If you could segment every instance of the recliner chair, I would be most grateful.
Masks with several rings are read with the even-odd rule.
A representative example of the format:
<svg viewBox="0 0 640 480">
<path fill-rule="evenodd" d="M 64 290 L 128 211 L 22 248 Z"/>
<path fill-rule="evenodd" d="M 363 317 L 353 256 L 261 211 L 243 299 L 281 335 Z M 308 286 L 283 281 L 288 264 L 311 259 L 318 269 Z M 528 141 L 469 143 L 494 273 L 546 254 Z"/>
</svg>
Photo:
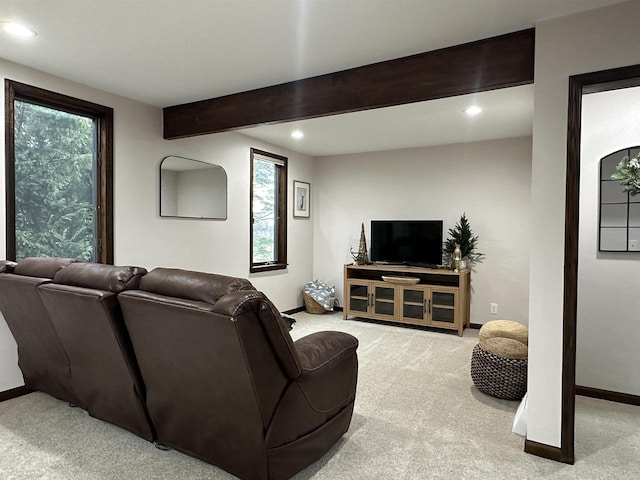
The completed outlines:
<svg viewBox="0 0 640 480">
<path fill-rule="evenodd" d="M 75 263 L 58 272 L 51 283 L 40 285 L 38 291 L 70 361 L 72 385 L 80 404 L 92 416 L 122 427 L 149 441 L 154 439 L 155 434 L 146 409 L 144 387 L 116 295 L 128 288 L 137 288 L 141 277 L 147 270 L 137 267 L 118 267 L 110 265 L 87 263 Z"/>
<path fill-rule="evenodd" d="M 2 262 L 4 272 L 0 273 L 0 309 L 17 344 L 19 365 L 27 388 L 44 392 L 57 398 L 75 404 L 80 404 L 72 388 L 70 365 L 69 360 L 37 290 L 39 286 L 51 282 L 56 273 L 78 260 L 66 258 L 43 258 L 31 257 L 20 261 L 17 265 L 12 262 Z"/>
<path fill-rule="evenodd" d="M 149 413 L 156 428 L 159 442 L 218 466 L 245 480 L 279 480 L 288 478 L 323 456 L 348 429 L 353 411 L 357 378 L 357 339 L 343 332 L 319 332 L 293 342 L 279 313 L 263 294 L 254 290 L 247 280 L 196 272 L 158 268 L 141 278 L 140 290 L 127 290 L 118 296 L 146 388 Z"/>
</svg>

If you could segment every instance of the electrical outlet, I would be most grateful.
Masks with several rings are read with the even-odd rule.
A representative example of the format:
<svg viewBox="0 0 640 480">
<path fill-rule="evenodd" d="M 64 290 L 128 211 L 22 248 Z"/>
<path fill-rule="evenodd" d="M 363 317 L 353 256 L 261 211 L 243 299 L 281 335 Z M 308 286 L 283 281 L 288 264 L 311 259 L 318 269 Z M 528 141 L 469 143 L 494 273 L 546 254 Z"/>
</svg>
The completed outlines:
<svg viewBox="0 0 640 480">
<path fill-rule="evenodd" d="M 496 303 L 490 303 L 490 314 L 495 315 L 499 314 L 498 313 L 498 304 Z"/>
</svg>

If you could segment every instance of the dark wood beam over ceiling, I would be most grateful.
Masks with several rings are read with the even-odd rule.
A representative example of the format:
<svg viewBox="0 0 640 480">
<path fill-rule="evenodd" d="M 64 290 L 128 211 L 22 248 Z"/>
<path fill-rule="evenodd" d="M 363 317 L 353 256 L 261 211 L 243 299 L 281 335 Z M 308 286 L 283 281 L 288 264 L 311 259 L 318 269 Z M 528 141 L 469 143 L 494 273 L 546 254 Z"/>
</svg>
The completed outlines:
<svg viewBox="0 0 640 480">
<path fill-rule="evenodd" d="M 226 131 L 263 124 L 283 122 L 404 104 L 533 83 L 534 74 L 534 52 L 535 30 L 529 29 L 513 33 L 442 49 L 263 88 L 181 105 L 164 107 L 164 139 L 173 139 Z"/>
</svg>

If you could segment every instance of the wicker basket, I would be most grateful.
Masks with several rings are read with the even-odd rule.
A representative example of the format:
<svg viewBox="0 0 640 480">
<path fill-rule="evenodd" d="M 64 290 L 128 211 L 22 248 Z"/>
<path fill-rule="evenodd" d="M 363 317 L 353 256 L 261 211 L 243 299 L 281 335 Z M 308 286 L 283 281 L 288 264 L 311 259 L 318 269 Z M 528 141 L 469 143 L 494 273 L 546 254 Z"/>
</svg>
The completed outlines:
<svg viewBox="0 0 640 480">
<path fill-rule="evenodd" d="M 326 312 L 323 306 L 313 299 L 310 295 L 303 291 L 303 295 L 307 314 L 308 313 L 315 314 L 322 314 Z"/>
<path fill-rule="evenodd" d="M 527 386 L 527 368 L 528 362 L 526 358 L 522 359 L 512 359 L 493 354 L 483 349 L 479 343 L 475 347 L 472 353 L 471 364 L 471 376 L 474 384 L 481 391 L 489 395 L 499 398 L 509 400 L 518 400 L 522 398 L 526 392 Z"/>
</svg>

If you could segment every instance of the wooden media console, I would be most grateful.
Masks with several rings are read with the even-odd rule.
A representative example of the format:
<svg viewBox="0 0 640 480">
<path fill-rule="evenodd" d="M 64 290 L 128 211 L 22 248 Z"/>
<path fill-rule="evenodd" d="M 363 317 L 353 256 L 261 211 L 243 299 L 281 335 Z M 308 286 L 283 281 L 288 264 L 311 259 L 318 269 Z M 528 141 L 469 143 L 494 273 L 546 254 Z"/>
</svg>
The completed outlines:
<svg viewBox="0 0 640 480">
<path fill-rule="evenodd" d="M 363 318 L 455 330 L 462 337 L 463 329 L 469 325 L 470 313 L 470 269 L 464 269 L 459 272 L 443 269 L 435 269 L 418 267 L 383 265 L 344 265 L 344 319 L 350 315 Z"/>
</svg>

